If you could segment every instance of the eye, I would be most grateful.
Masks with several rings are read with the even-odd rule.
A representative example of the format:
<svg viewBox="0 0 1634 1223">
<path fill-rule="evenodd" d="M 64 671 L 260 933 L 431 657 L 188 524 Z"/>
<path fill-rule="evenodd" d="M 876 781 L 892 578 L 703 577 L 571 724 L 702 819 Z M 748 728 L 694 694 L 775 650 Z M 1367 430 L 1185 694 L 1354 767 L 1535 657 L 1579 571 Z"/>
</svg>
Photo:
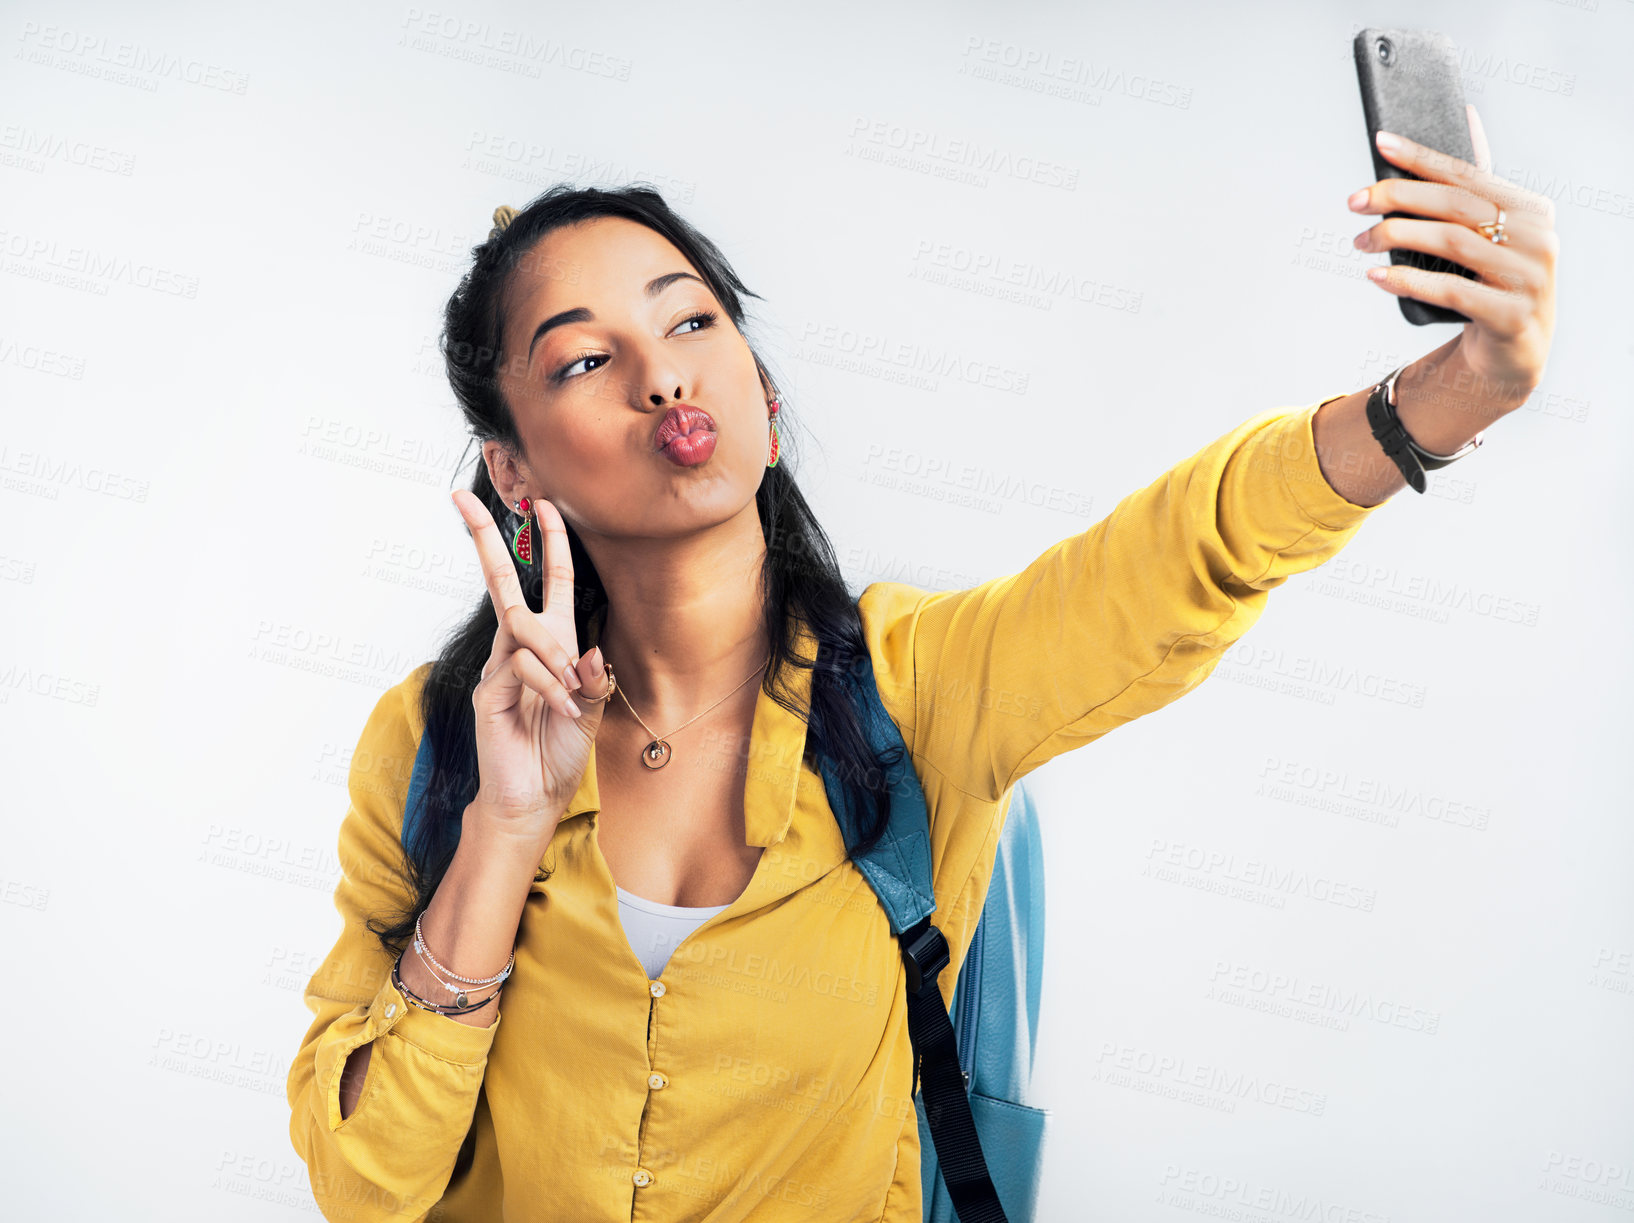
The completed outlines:
<svg viewBox="0 0 1634 1223">
<path fill-rule="evenodd" d="M 601 354 L 587 353 L 573 358 L 570 362 L 557 370 L 554 375 L 554 379 L 559 382 L 579 375 L 570 375 L 569 371 L 576 366 L 592 361 L 604 361 L 608 358 Z"/>
<path fill-rule="evenodd" d="M 676 326 L 679 328 L 695 322 L 699 324 L 696 328 L 681 334 L 691 334 L 705 329 L 714 326 L 718 318 L 718 314 L 714 311 L 704 310 L 690 315 Z"/>
</svg>

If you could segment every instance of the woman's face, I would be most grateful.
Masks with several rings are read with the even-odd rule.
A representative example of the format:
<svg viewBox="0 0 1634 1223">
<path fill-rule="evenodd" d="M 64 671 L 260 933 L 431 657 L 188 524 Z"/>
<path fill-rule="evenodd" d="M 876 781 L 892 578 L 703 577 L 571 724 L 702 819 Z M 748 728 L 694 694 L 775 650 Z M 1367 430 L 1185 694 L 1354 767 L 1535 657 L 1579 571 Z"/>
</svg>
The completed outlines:
<svg viewBox="0 0 1634 1223">
<path fill-rule="evenodd" d="M 600 216 L 546 234 L 520 263 L 511 281 L 502 346 L 500 388 L 511 408 L 525 448 L 526 493 L 549 499 L 580 534 L 655 538 L 673 536 L 726 520 L 750 505 L 765 473 L 770 441 L 767 396 L 748 345 L 708 286 L 674 244 L 646 226 L 620 218 Z M 656 434 L 672 404 L 700 408 L 714 422 L 714 451 L 694 465 L 679 465 L 656 446 Z"/>
</svg>

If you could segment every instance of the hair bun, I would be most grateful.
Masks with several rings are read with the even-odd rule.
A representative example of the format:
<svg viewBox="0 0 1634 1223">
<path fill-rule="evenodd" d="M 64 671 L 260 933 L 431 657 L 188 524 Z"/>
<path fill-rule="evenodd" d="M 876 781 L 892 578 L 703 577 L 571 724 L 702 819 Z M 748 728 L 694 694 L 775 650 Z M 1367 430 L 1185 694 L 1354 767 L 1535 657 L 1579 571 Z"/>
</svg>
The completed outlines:
<svg viewBox="0 0 1634 1223">
<path fill-rule="evenodd" d="M 493 210 L 493 226 L 489 234 L 489 240 L 496 238 L 511 222 L 517 214 L 518 210 L 510 206 L 502 205 Z"/>
</svg>

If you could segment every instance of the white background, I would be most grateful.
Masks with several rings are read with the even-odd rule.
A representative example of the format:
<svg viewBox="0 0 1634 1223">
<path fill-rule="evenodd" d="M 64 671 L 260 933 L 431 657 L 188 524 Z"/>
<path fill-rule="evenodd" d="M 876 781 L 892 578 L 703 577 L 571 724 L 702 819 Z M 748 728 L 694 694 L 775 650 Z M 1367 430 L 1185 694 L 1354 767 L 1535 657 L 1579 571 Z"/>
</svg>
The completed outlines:
<svg viewBox="0 0 1634 1223">
<path fill-rule="evenodd" d="M 1337 559 L 1274 592 L 1264 618 L 1197 692 L 1036 773 L 1050 853 L 1048 966 L 1035 1101 L 1055 1111 L 1040 1217 L 1164 1221 L 1268 1204 L 1239 1218 L 1606 1220 L 1634 1208 L 1634 918 L 1627 741 L 1630 314 L 1634 4 L 966 5 L 828 4 L 797 15 L 741 4 L 404 6 L 6 5 L 2 16 L 0 579 L 0 716 L 8 767 L 0 920 L 7 972 L 9 1217 L 310 1219 L 305 1169 L 288 1144 L 284 1076 L 309 1019 L 299 989 L 339 932 L 331 900 L 347 757 L 377 696 L 421 661 L 483 591 L 448 490 L 472 473 L 434 343 L 442 306 L 498 203 L 520 206 L 550 183 L 650 181 L 721 246 L 754 291 L 758 340 L 785 390 L 797 469 L 857 587 L 885 577 L 949 589 L 1014 571 L 1249 415 L 1350 390 L 1452 338 L 1449 325 L 1415 329 L 1362 273 L 1346 196 L 1373 180 L 1349 42 L 1359 26 L 1426 25 L 1452 37 L 1502 175 L 1556 199 L 1562 244 L 1558 331 L 1544 383 L 1477 453 L 1381 508 Z M 1056 186 L 999 171 L 964 182 L 892 157 L 914 130 L 936 150 L 962 140 L 1061 167 Z M 915 387 L 847 347 L 865 342 L 974 357 L 1026 378 L 1024 394 L 945 376 Z M 891 448 L 1048 495 L 958 506 L 952 478 L 876 483 Z M 1366 892 L 1370 913 L 1288 892 L 1224 895 L 1256 862 Z M 949 284 L 936 268 L 969 263 L 1062 276 L 1081 293 L 1003 300 L 996 275 Z M 1073 97 L 1004 65 L 1048 55 L 1084 66 Z M 561 57 L 466 59 L 510 32 L 546 42 Z M 1168 851 L 1218 865 L 1151 876 Z M 1308 990 L 1351 1004 L 1291 1005 Z"/>
</svg>

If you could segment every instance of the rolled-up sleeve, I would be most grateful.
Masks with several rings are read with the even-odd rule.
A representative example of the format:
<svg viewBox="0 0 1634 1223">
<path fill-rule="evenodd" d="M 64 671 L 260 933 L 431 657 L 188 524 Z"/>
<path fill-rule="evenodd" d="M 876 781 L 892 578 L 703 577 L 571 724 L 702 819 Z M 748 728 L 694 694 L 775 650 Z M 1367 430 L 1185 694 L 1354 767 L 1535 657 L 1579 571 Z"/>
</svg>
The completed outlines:
<svg viewBox="0 0 1634 1223">
<path fill-rule="evenodd" d="M 1377 506 L 1356 506 L 1333 488 L 1318 465 L 1312 432 L 1315 412 L 1335 394 L 1306 407 L 1271 409 L 1252 417 L 1126 497 L 1099 523 L 1051 547 L 1020 572 L 967 589 L 925 594 L 901 625 L 912 635 L 914 750 L 971 795 L 993 800 L 1039 764 L 1169 703 L 1201 683 L 1261 614 L 1269 592 L 1293 574 L 1319 566 L 1343 547 Z"/>
<path fill-rule="evenodd" d="M 314 1197 L 325 1218 L 353 1220 L 422 1219 L 443 1195 L 472 1120 L 499 1018 L 487 1027 L 472 1026 L 409 1004 L 389 978 L 393 959 L 366 924 L 372 916 L 389 921 L 412 909 L 413 895 L 400 844 L 403 805 L 418 739 L 408 701 L 416 699 L 423 667 L 382 696 L 367 721 L 349 769 L 349 806 L 339 830 L 340 880 L 333 899 L 344 923 L 341 936 L 309 982 L 303 999 L 315 1017 L 292 1064 L 287 1083 L 292 1144 L 307 1166 Z M 353 1112 L 341 1119 L 340 1078 L 350 1053 L 373 1040 L 362 1094 Z"/>
</svg>

